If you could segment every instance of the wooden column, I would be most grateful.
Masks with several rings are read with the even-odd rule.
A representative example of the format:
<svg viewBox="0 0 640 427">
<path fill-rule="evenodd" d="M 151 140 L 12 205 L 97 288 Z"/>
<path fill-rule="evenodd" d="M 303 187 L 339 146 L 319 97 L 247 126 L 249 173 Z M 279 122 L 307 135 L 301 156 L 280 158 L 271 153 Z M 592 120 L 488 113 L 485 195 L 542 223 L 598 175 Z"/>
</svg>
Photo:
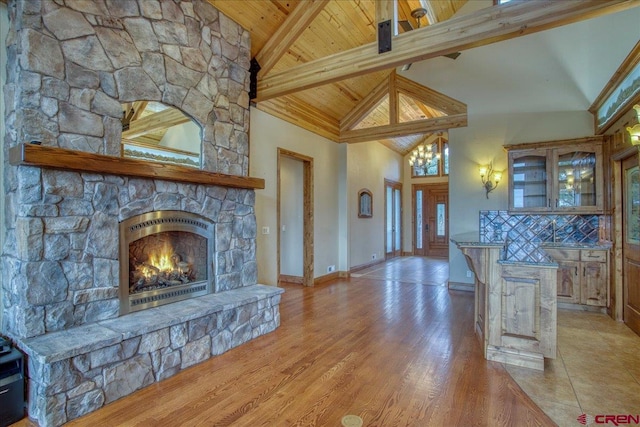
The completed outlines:
<svg viewBox="0 0 640 427">
<path fill-rule="evenodd" d="M 376 0 L 376 23 L 378 23 L 390 20 L 392 25 L 392 36 L 398 35 L 397 14 L 397 0 Z"/>
</svg>

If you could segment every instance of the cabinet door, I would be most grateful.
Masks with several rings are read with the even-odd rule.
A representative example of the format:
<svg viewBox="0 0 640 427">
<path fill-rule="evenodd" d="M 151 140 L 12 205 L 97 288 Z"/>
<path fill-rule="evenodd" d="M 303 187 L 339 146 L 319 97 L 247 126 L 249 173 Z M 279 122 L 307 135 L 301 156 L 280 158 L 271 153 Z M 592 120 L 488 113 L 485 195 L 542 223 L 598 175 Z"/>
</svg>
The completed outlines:
<svg viewBox="0 0 640 427">
<path fill-rule="evenodd" d="M 557 280 L 557 292 L 558 302 L 572 303 L 576 304 L 580 304 L 580 263 L 575 261 L 558 261 Z"/>
<path fill-rule="evenodd" d="M 516 265 L 501 265 L 501 280 L 490 285 L 487 304 L 489 305 L 488 322 L 489 335 L 487 356 L 489 360 L 502 360 L 498 354 L 502 353 L 503 361 L 508 359 L 507 354 L 514 350 L 512 357 L 516 358 L 538 354 L 550 358 L 556 358 L 557 315 L 556 278 L 555 268 L 547 268 Z M 526 362 L 522 360 L 520 366 L 527 366 Z"/>
<path fill-rule="evenodd" d="M 602 146 L 592 144 L 585 144 L 566 148 L 558 148 L 553 150 L 553 181 L 552 208 L 557 211 L 584 212 L 602 211 L 603 205 Z"/>
<path fill-rule="evenodd" d="M 509 152 L 509 204 L 510 210 L 515 211 L 531 212 L 540 211 L 547 211 L 550 203 L 550 185 L 551 181 L 548 176 L 549 159 L 548 150 L 544 149 L 533 149 L 529 150 L 519 150 Z"/>
<path fill-rule="evenodd" d="M 582 262 L 581 293 L 581 303 L 587 305 L 605 307 L 607 306 L 607 264 L 600 262 Z"/>
</svg>

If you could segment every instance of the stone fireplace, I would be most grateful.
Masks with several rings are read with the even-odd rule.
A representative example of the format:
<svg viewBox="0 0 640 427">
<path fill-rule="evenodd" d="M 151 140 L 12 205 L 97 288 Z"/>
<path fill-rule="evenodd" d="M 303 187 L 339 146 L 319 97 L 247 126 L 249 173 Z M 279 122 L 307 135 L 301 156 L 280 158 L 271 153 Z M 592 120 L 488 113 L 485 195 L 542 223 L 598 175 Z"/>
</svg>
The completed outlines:
<svg viewBox="0 0 640 427">
<path fill-rule="evenodd" d="M 203 0 L 89 0 L 9 0 L 8 77 L 5 89 L 5 205 L 6 241 L 2 255 L 3 335 L 8 337 L 28 356 L 28 415 L 42 426 L 61 425 L 164 378 L 278 328 L 281 289 L 257 284 L 255 194 L 248 172 L 249 80 L 250 38 L 247 32 Z M 164 176 L 162 167 L 151 167 L 139 162 L 137 170 L 152 170 L 159 173 L 142 175 L 121 166 L 122 103 L 141 100 L 160 102 L 186 113 L 201 129 L 200 169 Z M 127 285 L 127 298 L 153 298 L 144 310 L 121 309 L 122 281 Z M 169 244 L 168 270 L 150 259 L 148 247 Z M 159 233 L 157 212 L 179 212 Z M 39 163 L 23 156 L 27 149 L 38 149 Z M 120 225 L 133 232 L 123 238 Z M 182 300 L 182 292 L 198 297 Z"/>
</svg>

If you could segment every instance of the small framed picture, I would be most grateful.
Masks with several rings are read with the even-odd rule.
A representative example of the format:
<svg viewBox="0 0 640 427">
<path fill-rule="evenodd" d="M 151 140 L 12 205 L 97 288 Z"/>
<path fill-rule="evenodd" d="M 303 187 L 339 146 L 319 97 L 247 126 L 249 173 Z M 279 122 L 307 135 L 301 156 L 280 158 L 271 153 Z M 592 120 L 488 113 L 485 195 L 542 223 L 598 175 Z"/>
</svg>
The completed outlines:
<svg viewBox="0 0 640 427">
<path fill-rule="evenodd" d="M 372 194 L 370 190 L 366 189 L 363 189 L 358 192 L 358 218 L 371 218 L 373 213 L 372 204 Z"/>
</svg>

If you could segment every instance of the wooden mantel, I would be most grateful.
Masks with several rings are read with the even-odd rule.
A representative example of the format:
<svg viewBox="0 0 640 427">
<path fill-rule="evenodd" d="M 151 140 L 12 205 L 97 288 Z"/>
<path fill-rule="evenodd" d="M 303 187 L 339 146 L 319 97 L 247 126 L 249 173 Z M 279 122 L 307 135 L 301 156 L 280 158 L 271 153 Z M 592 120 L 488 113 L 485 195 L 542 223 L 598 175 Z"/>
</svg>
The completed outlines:
<svg viewBox="0 0 640 427">
<path fill-rule="evenodd" d="M 140 177 L 197 184 L 212 185 L 249 189 L 265 189 L 265 180 L 261 178 L 238 176 L 204 171 L 184 166 L 151 162 L 142 160 L 103 155 L 34 144 L 23 143 L 11 148 L 9 152 L 10 164 L 15 165 L 36 166 L 40 167 L 75 171 Z"/>
</svg>

